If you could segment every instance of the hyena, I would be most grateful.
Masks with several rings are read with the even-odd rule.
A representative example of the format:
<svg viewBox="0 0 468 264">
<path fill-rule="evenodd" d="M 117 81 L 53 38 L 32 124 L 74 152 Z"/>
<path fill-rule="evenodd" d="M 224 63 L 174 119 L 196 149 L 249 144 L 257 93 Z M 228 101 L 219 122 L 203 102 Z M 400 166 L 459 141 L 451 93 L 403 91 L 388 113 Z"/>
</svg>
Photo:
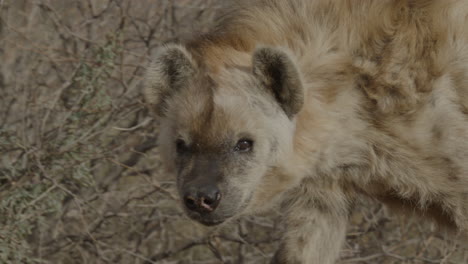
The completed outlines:
<svg viewBox="0 0 468 264">
<path fill-rule="evenodd" d="M 362 195 L 379 200 L 396 208 L 406 209 L 432 219 L 461 236 L 466 235 L 468 228 L 468 0 L 256 0 L 233 2 L 210 31 L 180 44 L 170 44 L 161 48 L 148 70 L 144 93 L 148 103 L 160 122 L 160 151 L 167 170 L 175 174 L 183 205 L 189 217 L 206 225 L 216 225 L 244 214 L 265 209 L 276 203 L 284 207 L 286 228 L 280 248 L 273 259 L 273 263 L 302 263 L 327 264 L 336 262 L 344 239 L 351 203 Z"/>
</svg>

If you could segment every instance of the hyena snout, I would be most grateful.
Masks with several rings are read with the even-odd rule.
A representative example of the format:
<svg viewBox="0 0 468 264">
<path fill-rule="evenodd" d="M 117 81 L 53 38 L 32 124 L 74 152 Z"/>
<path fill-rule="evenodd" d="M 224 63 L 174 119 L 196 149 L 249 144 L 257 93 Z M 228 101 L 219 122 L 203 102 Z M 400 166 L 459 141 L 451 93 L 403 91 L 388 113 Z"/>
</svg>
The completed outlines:
<svg viewBox="0 0 468 264">
<path fill-rule="evenodd" d="M 219 189 L 216 185 L 212 184 L 205 184 L 201 186 L 192 185 L 188 187 L 183 196 L 184 203 L 186 207 L 190 210 L 201 214 L 202 215 L 210 213 L 214 211 L 218 206 L 221 199 L 221 193 Z"/>
</svg>

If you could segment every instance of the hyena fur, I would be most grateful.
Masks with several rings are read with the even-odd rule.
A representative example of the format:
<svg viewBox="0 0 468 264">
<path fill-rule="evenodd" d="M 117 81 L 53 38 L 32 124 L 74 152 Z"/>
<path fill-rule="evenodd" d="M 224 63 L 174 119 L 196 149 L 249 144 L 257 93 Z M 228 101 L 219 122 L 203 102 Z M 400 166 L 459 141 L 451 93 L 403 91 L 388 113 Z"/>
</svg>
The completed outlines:
<svg viewBox="0 0 468 264">
<path fill-rule="evenodd" d="M 159 138 L 161 155 L 167 170 L 175 175 L 185 210 L 190 217 L 206 225 L 215 225 L 248 213 L 257 212 L 279 202 L 283 207 L 287 226 L 281 246 L 273 259 L 273 263 L 301 263 L 326 264 L 335 262 L 344 241 L 350 206 L 358 197 L 365 196 L 379 200 L 395 208 L 405 209 L 437 222 L 461 236 L 467 235 L 468 228 L 468 0 L 256 0 L 234 2 L 225 11 L 211 31 L 183 43 L 165 45 L 157 54 L 146 74 L 145 98 L 160 122 Z"/>
</svg>

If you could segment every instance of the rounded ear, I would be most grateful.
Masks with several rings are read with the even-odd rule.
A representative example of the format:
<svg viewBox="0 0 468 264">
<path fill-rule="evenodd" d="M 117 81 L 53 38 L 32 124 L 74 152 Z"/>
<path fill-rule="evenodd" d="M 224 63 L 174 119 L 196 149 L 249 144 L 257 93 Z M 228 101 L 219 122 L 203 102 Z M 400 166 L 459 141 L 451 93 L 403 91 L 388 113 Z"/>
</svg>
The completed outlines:
<svg viewBox="0 0 468 264">
<path fill-rule="evenodd" d="M 167 100 L 177 91 L 188 84 L 196 72 L 196 64 L 189 52 L 184 47 L 179 45 L 172 44 L 162 48 L 157 54 L 155 58 L 148 68 L 146 74 L 144 91 L 143 91 L 145 99 L 151 106 L 154 111 L 160 116 L 164 115 L 167 108 Z"/>
<path fill-rule="evenodd" d="M 256 49 L 253 55 L 253 73 L 256 78 L 259 79 L 263 86 L 272 93 L 288 117 L 291 118 L 300 111 L 304 102 L 304 98 L 303 85 L 299 71 L 292 58 L 284 51 L 275 48 L 267 47 L 261 47 Z"/>
</svg>

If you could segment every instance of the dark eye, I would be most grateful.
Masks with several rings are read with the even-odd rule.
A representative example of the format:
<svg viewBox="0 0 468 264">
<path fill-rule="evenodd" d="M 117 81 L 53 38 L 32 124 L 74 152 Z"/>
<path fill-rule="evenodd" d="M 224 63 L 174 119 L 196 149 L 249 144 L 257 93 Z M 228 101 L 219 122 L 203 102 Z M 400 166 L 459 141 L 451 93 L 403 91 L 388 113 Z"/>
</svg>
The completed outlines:
<svg viewBox="0 0 468 264">
<path fill-rule="evenodd" d="M 177 139 L 176 142 L 176 149 L 177 153 L 182 154 L 188 151 L 189 148 L 188 147 L 186 143 L 183 139 Z"/>
<path fill-rule="evenodd" d="M 234 149 L 234 151 L 239 152 L 248 152 L 252 150 L 253 145 L 253 141 L 248 139 L 242 139 L 238 141 Z"/>
</svg>

